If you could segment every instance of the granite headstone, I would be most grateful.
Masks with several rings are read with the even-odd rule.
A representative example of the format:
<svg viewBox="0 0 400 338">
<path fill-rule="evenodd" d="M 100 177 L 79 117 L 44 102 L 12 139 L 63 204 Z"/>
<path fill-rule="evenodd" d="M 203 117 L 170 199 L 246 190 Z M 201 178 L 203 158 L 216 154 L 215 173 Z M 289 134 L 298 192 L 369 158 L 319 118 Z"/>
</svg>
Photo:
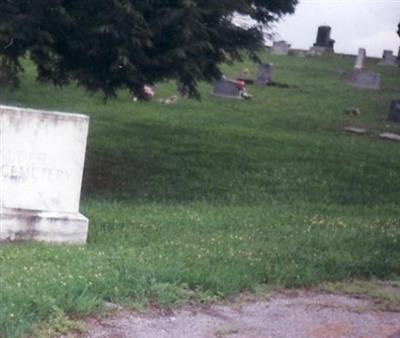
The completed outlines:
<svg viewBox="0 0 400 338">
<path fill-rule="evenodd" d="M 396 100 L 391 102 L 391 107 L 390 112 L 388 118 L 389 121 L 398 122 L 400 122 L 400 100 Z"/>
<path fill-rule="evenodd" d="M 242 99 L 241 94 L 236 81 L 231 80 L 226 78 L 222 78 L 222 79 L 214 81 L 213 90 L 210 94 L 217 97 L 229 98 L 238 99 Z"/>
</svg>

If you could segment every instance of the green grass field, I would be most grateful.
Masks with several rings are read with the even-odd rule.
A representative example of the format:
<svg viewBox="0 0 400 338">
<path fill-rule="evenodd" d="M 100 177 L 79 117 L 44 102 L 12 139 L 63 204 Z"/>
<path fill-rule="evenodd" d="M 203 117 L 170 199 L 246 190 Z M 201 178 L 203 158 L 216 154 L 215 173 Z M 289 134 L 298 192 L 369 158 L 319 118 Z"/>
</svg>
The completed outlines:
<svg viewBox="0 0 400 338">
<path fill-rule="evenodd" d="M 49 109 L 89 114 L 91 119 L 82 196 L 82 212 L 90 218 L 89 244 L 84 247 L 53 246 L 31 243 L 0 246 L 0 336 L 16 337 L 31 333 L 37 324 L 52 320 L 61 314 L 73 317 L 100 311 L 104 300 L 137 307 L 152 304 L 171 306 L 187 301 L 205 301 L 234 294 L 266 284 L 270 287 L 290 287 L 313 286 L 325 282 L 398 278 L 400 274 L 400 144 L 378 139 L 378 131 L 400 131 L 400 125 L 385 121 L 391 100 L 400 98 L 400 69 L 379 67 L 370 59 L 368 66 L 382 74 L 382 90 L 377 92 L 357 90 L 347 86 L 345 76 L 336 75 L 335 68 L 351 70 L 355 60 L 336 56 L 319 58 L 273 57 L 265 54 L 262 59 L 275 63 L 274 81 L 295 86 L 287 89 L 247 87 L 254 97 L 251 101 L 227 100 L 209 97 L 209 84 L 200 84 L 202 101 L 180 99 L 176 105 L 162 105 L 157 99 L 176 93 L 173 83 L 157 84 L 157 97 L 151 103 L 133 103 L 126 92 L 105 104 L 100 94 L 91 96 L 73 86 L 60 89 L 35 82 L 34 68 L 28 63 L 18 91 L 0 90 L 0 104 Z M 248 68 L 255 74 L 256 65 L 247 62 L 223 67 L 226 74 L 233 76 L 241 69 Z M 370 131 L 365 137 L 341 131 L 347 125 L 367 127 Z M 355 117 L 343 113 L 349 107 L 360 107 L 361 116 Z"/>
</svg>

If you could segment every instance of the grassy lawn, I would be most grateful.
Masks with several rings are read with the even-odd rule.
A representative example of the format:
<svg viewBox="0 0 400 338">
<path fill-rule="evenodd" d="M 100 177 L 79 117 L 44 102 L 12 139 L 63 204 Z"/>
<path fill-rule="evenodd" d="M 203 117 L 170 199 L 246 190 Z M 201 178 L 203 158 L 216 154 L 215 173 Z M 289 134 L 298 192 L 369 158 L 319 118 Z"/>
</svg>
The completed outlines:
<svg viewBox="0 0 400 338">
<path fill-rule="evenodd" d="M 0 246 L 0 336 L 13 337 L 29 334 L 38 323 L 51 320 L 60 314 L 69 316 L 84 315 L 100 310 L 104 300 L 135 306 L 154 304 L 168 306 L 187 301 L 205 301 L 254 289 L 263 283 L 271 287 L 296 287 L 350 280 L 392 279 L 400 276 L 400 144 L 377 139 L 378 131 L 400 131 L 400 125 L 385 121 L 391 100 L 400 98 L 400 69 L 375 66 L 375 60 L 369 60 L 368 66 L 382 74 L 382 91 L 359 91 L 346 85 L 344 77 L 335 72 L 336 67 L 351 71 L 354 59 L 339 57 L 308 58 L 262 56 L 275 64 L 274 81 L 294 85 L 289 88 L 259 88 L 248 85 L 248 91 L 255 95 L 252 101 L 225 100 L 208 96 L 209 84 L 200 84 L 203 101 L 181 100 L 170 106 L 159 103 L 158 99 L 175 93 L 174 83 L 157 84 L 157 98 L 151 103 L 133 103 L 126 92 L 105 104 L 101 95 L 89 95 L 73 86 L 61 89 L 37 83 L 32 65 L 28 64 L 18 91 L 0 90 L 0 103 L 89 114 L 91 121 L 82 199 L 82 212 L 91 219 L 88 245 L 84 247 L 53 246 L 31 243 Z M 255 73 L 257 66 L 247 62 L 224 67 L 226 74 L 233 76 L 241 69 L 248 68 Z M 344 133 L 341 128 L 346 125 L 368 127 L 369 135 L 361 136 Z M 343 113 L 348 107 L 358 107 L 362 113 L 358 118 Z"/>
</svg>

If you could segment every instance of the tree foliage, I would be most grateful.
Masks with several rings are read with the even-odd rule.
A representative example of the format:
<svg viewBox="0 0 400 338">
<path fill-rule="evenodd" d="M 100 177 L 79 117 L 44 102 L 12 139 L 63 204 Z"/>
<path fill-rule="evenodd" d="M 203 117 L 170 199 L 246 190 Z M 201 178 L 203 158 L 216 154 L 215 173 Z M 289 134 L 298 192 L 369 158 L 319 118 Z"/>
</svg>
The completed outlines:
<svg viewBox="0 0 400 338">
<path fill-rule="evenodd" d="M 128 88 L 131 92 L 139 94 L 145 83 L 151 84 L 164 79 L 175 79 L 187 85 L 192 95 L 196 93 L 196 83 L 200 80 L 210 80 L 220 76 L 219 63 L 240 59 L 241 51 L 246 50 L 252 57 L 262 44 L 263 38 L 262 30 L 283 15 L 294 11 L 297 0 L 108 0 L 0 0 L 0 77 L 2 81 L 17 86 L 19 73 L 23 70 L 19 60 L 28 55 L 37 67 L 39 80 L 64 85 L 73 79 L 90 91 L 102 91 L 108 96 L 113 96 L 118 88 Z M 239 27 L 232 23 L 232 16 L 236 13 L 247 15 L 258 23 L 255 27 L 248 28 Z"/>
</svg>

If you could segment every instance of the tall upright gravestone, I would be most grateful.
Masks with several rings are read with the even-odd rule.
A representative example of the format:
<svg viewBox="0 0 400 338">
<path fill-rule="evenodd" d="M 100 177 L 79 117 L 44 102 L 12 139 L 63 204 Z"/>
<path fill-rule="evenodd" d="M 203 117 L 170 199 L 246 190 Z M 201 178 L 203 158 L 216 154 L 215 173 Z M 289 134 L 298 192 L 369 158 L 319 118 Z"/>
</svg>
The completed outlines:
<svg viewBox="0 0 400 338">
<path fill-rule="evenodd" d="M 80 195 L 89 122 L 89 118 L 83 115 L 44 111 L 4 106 L 0 106 L 0 240 L 4 241 L 23 240 L 34 240 L 61 243 L 82 244 L 86 242 L 88 227 L 88 219 L 79 213 Z"/>
<path fill-rule="evenodd" d="M 353 67 L 357 70 L 360 70 L 364 68 L 364 64 L 366 56 L 366 50 L 364 48 L 360 48 L 358 52 L 358 53 L 355 66 Z"/>
<path fill-rule="evenodd" d="M 372 72 L 365 70 L 364 64 L 366 56 L 366 50 L 360 47 L 357 57 L 354 69 L 349 79 L 348 84 L 353 87 L 361 89 L 380 90 L 380 74 Z"/>
<path fill-rule="evenodd" d="M 334 52 L 334 48 L 335 40 L 331 39 L 331 27 L 329 26 L 319 26 L 318 29 L 316 41 L 313 46 L 310 50 L 311 55 L 320 55 L 326 53 L 332 53 Z"/>
</svg>

